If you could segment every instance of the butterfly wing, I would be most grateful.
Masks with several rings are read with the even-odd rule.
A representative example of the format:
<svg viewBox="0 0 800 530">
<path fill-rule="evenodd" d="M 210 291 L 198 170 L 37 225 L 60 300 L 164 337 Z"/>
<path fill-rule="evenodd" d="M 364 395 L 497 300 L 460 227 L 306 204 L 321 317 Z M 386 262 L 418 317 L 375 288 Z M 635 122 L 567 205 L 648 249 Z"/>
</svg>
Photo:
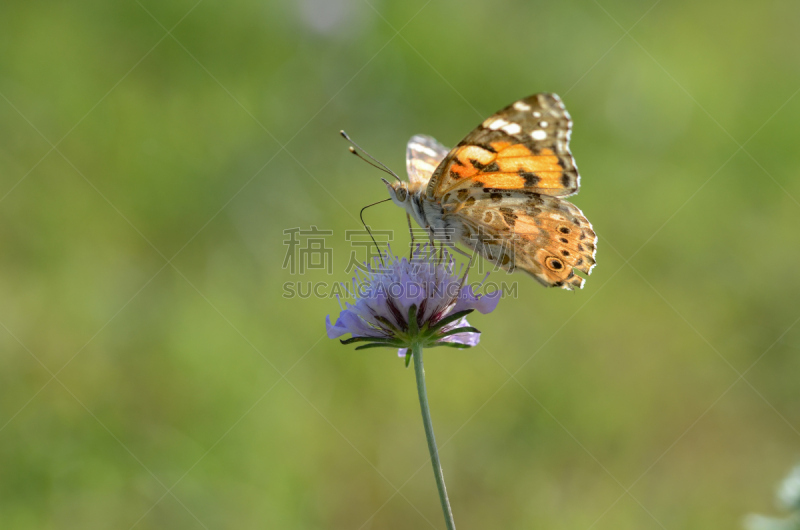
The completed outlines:
<svg viewBox="0 0 800 530">
<path fill-rule="evenodd" d="M 425 193 L 429 200 L 441 200 L 446 194 L 463 189 L 478 188 L 489 188 L 501 190 L 520 189 L 556 197 L 568 196 L 577 193 L 579 188 L 579 174 L 568 146 L 572 123 L 571 119 L 558 95 L 542 93 L 519 100 L 486 119 L 449 153 L 432 175 Z"/>
<path fill-rule="evenodd" d="M 406 161 L 409 180 L 412 184 L 419 184 L 425 186 L 440 163 L 447 156 L 449 149 L 445 147 L 430 136 L 424 135 L 415 135 L 409 141 L 407 145 Z"/>
<path fill-rule="evenodd" d="M 523 190 L 491 191 L 477 190 L 460 190 L 463 200 L 446 204 L 444 220 L 448 225 L 456 227 L 456 239 L 464 245 L 477 251 L 486 259 L 507 270 L 521 269 L 530 274 L 545 286 L 557 286 L 570 290 L 583 287 L 584 279 L 574 274 L 576 270 L 589 275 L 594 267 L 597 237 L 590 223 L 578 208 L 565 200 Z"/>
</svg>

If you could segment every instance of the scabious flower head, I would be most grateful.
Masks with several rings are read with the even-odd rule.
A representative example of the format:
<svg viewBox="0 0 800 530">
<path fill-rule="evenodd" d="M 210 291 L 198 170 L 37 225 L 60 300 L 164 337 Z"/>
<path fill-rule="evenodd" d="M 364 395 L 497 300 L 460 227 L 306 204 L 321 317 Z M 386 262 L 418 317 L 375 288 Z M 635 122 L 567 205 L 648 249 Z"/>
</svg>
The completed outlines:
<svg viewBox="0 0 800 530">
<path fill-rule="evenodd" d="M 383 263 L 377 260 L 362 274 L 358 274 L 345 289 L 356 299 L 355 304 L 346 303 L 335 324 L 331 323 L 330 314 L 326 319 L 328 337 L 333 339 L 349 333 L 352 337 L 341 343 L 366 342 L 356 349 L 376 347 L 398 347 L 400 356 L 405 356 L 407 349 L 415 342 L 424 347 L 443 346 L 463 348 L 473 346 L 479 342 L 480 332 L 468 324 L 466 316 L 475 309 L 485 314 L 494 310 L 500 298 L 499 290 L 489 294 L 477 294 L 474 287 L 466 284 L 467 274 L 455 274 L 455 261 L 447 251 L 441 252 L 426 245 L 418 246 L 410 259 L 397 257 L 389 250 Z"/>
</svg>

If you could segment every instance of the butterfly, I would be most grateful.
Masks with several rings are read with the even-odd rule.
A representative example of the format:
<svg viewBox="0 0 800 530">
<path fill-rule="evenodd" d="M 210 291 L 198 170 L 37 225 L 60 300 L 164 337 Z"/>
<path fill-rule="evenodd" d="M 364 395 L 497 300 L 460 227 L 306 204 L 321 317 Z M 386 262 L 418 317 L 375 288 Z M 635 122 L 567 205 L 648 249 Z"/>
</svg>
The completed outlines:
<svg viewBox="0 0 800 530">
<path fill-rule="evenodd" d="M 585 280 L 574 271 L 590 274 L 595 264 L 597 237 L 590 223 L 579 209 L 564 198 L 576 194 L 581 180 L 569 146 L 572 121 L 560 98 L 556 94 L 539 93 L 517 101 L 486 119 L 450 151 L 430 136 L 414 135 L 407 144 L 407 169 L 409 181 L 386 182 L 392 202 L 404 209 L 423 228 L 428 229 L 431 240 L 441 241 L 454 248 L 457 242 L 478 253 L 489 261 L 508 271 L 519 269 L 528 273 L 545 286 L 555 286 L 570 290 L 583 287 Z"/>
</svg>

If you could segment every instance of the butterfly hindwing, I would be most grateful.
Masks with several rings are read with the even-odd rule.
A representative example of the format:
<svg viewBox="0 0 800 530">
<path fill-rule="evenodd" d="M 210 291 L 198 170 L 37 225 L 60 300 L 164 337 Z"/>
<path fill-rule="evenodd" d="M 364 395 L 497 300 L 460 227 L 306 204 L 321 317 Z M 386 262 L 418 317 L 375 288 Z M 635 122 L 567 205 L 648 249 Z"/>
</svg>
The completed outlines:
<svg viewBox="0 0 800 530">
<path fill-rule="evenodd" d="M 597 237 L 591 225 L 578 208 L 565 200 L 527 191 L 470 191 L 465 195 L 461 189 L 461 197 L 445 204 L 445 220 L 451 219 L 450 224 L 461 228 L 455 234 L 460 243 L 477 251 L 488 260 L 507 270 L 518 269 L 526 271 L 546 286 L 559 286 L 566 289 L 581 288 L 585 280 L 575 274 L 576 269 L 588 275 L 594 266 Z"/>
<path fill-rule="evenodd" d="M 432 137 L 425 135 L 415 135 L 408 141 L 406 154 L 407 170 L 409 181 L 413 184 L 421 184 L 425 186 L 437 167 L 448 154 L 449 149 L 442 145 Z"/>
<path fill-rule="evenodd" d="M 542 93 L 519 100 L 486 119 L 449 153 L 432 175 L 425 194 L 431 201 L 455 190 L 475 188 L 510 189 L 520 189 L 554 197 L 568 196 L 577 193 L 579 186 L 579 174 L 568 146 L 572 123 L 571 119 L 558 95 Z"/>
</svg>

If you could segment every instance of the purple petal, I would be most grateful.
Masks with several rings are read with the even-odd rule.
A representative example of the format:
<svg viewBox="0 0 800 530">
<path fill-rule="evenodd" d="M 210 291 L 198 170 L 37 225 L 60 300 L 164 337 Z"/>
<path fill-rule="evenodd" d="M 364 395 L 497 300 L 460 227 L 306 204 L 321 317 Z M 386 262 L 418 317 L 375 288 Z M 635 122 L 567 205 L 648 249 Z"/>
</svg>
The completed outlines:
<svg viewBox="0 0 800 530">
<path fill-rule="evenodd" d="M 458 312 L 470 309 L 477 309 L 480 313 L 485 314 L 492 312 L 497 306 L 500 300 L 502 292 L 498 290 L 491 293 L 475 294 L 474 287 L 470 285 L 462 289 L 458 299 L 452 312 Z"/>
<path fill-rule="evenodd" d="M 389 287 L 389 292 L 396 306 L 400 311 L 403 316 L 407 319 L 408 312 L 411 306 L 416 305 L 418 309 L 421 303 L 426 297 L 426 291 L 425 278 L 420 275 L 411 275 L 408 270 L 401 270 L 399 278 L 391 283 Z"/>
<path fill-rule="evenodd" d="M 337 338 L 345 334 L 349 333 L 353 336 L 383 336 L 378 332 L 371 328 L 356 314 L 352 306 L 342 312 L 337 320 L 335 325 L 331 325 L 330 316 L 326 316 L 326 325 L 328 337 L 332 339 Z"/>
<path fill-rule="evenodd" d="M 470 346 L 474 346 L 478 344 L 480 340 L 480 333 L 468 332 L 449 336 L 444 339 L 443 338 L 443 342 L 452 342 L 464 344 Z"/>
<path fill-rule="evenodd" d="M 483 314 L 487 314 L 495 310 L 501 298 L 502 292 L 499 290 L 489 293 L 485 293 L 479 296 L 475 306 L 478 311 Z"/>
<path fill-rule="evenodd" d="M 460 333 L 448 336 L 442 339 L 442 342 L 454 342 L 464 344 L 470 346 L 474 346 L 478 344 L 480 339 L 480 333 L 470 332 L 466 332 L 464 333 Z M 451 324 L 443 328 L 443 332 L 462 327 L 469 327 L 470 325 L 465 317 L 464 317 Z"/>
<path fill-rule="evenodd" d="M 336 325 L 331 324 L 330 315 L 326 315 L 326 324 L 327 334 L 329 339 L 334 339 L 339 337 L 349 332 L 346 327 L 340 324 L 341 320 L 342 319 L 338 319 Z"/>
</svg>

